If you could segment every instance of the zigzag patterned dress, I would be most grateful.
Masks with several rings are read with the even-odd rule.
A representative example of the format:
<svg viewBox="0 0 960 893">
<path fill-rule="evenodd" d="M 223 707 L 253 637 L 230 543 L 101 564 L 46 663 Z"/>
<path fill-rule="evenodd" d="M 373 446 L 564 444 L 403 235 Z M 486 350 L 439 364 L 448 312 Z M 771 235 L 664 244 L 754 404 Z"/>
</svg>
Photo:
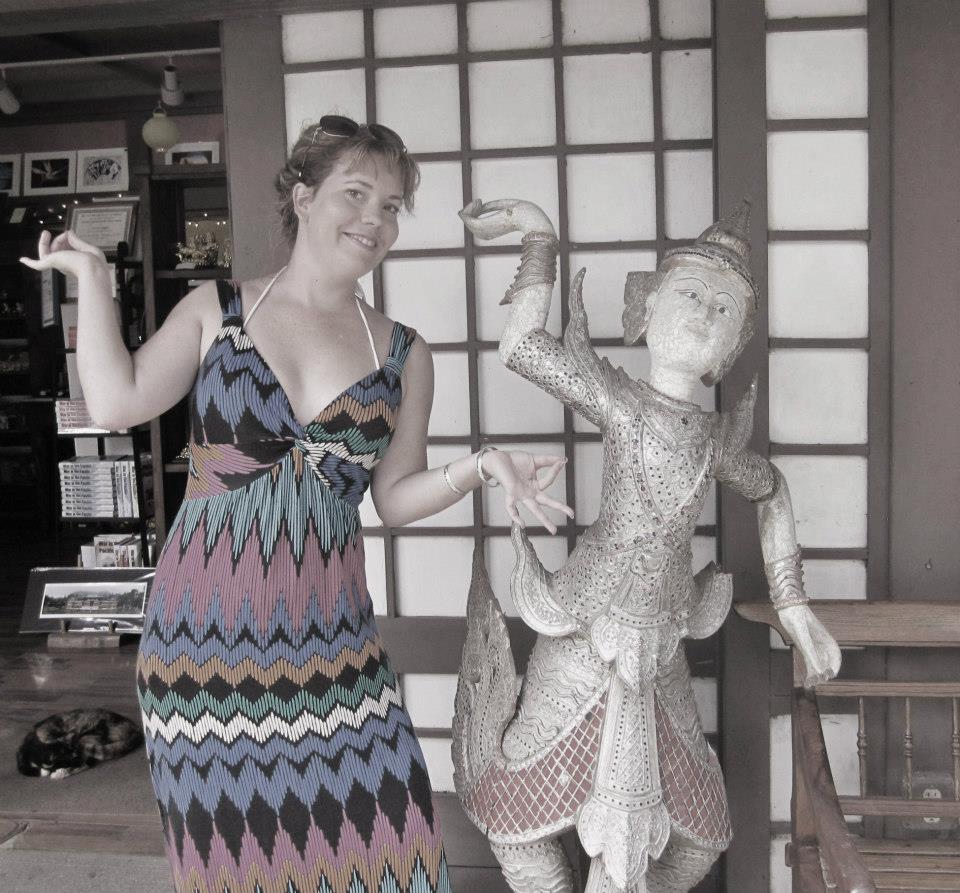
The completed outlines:
<svg viewBox="0 0 960 893">
<path fill-rule="evenodd" d="M 177 893 L 448 893 L 449 879 L 423 756 L 378 634 L 366 582 L 358 508 L 373 468 L 388 448 L 400 405 L 402 368 L 416 332 L 395 323 L 386 363 L 344 390 L 308 425 L 297 422 L 287 395 L 245 331 L 239 285 L 218 282 L 224 324 L 201 365 L 193 395 L 188 489 L 158 562 L 138 659 L 137 681 L 153 781 Z"/>
</svg>

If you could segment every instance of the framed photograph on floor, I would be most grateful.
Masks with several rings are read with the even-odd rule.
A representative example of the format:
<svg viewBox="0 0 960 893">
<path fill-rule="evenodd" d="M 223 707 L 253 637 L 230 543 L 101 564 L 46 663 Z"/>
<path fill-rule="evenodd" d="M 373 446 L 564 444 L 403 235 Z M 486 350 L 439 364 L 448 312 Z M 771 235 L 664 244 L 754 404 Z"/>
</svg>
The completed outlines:
<svg viewBox="0 0 960 893">
<path fill-rule="evenodd" d="M 132 247 L 136 221 L 137 201 L 118 201 L 86 205 L 71 205 L 68 213 L 67 228 L 73 231 L 83 240 L 98 247 L 107 254 L 115 254 L 118 243 L 122 241 Z"/>
<path fill-rule="evenodd" d="M 20 633 L 73 631 L 84 632 L 137 632 L 142 631 L 145 609 L 155 569 L 141 568 L 35 568 L 30 572 L 20 629 Z"/>
<path fill-rule="evenodd" d="M 129 188 L 129 171 L 127 150 L 124 146 L 115 148 L 77 150 L 77 159 L 76 193 L 115 192 L 126 192 Z"/>
<path fill-rule="evenodd" d="M 5 154 L 0 156 L 0 194 L 11 196 L 19 196 L 21 192 L 22 166 L 22 154 Z"/>
<path fill-rule="evenodd" d="M 176 144 L 165 152 L 164 159 L 166 164 L 198 165 L 219 163 L 220 159 L 219 141 Z"/>
<path fill-rule="evenodd" d="M 41 195 L 71 193 L 75 191 L 76 151 L 64 151 L 62 152 L 37 152 L 23 154 L 23 195 Z"/>
</svg>

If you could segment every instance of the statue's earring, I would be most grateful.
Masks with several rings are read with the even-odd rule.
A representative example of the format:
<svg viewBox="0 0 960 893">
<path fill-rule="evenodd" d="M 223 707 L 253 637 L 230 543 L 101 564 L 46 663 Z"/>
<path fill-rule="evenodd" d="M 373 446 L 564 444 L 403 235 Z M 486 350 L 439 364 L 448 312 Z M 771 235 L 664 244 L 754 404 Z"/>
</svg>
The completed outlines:
<svg viewBox="0 0 960 893">
<path fill-rule="evenodd" d="M 625 309 L 622 316 L 625 344 L 630 345 L 637 343 L 645 334 L 652 309 L 651 297 L 660 287 L 665 277 L 665 273 L 657 271 L 650 272 L 640 271 L 632 271 L 627 274 L 624 292 Z"/>
</svg>

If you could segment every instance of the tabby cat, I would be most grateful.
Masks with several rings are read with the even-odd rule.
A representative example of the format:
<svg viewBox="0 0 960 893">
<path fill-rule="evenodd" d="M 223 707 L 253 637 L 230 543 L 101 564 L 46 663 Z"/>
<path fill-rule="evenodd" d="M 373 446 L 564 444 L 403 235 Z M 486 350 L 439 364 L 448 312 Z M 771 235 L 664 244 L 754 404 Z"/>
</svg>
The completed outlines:
<svg viewBox="0 0 960 893">
<path fill-rule="evenodd" d="M 36 724 L 26 736 L 17 753 L 17 768 L 22 775 L 60 779 L 105 761 L 125 755 L 138 747 L 144 741 L 140 726 L 126 717 L 104 709 L 94 708 L 74 710 L 52 715 Z"/>
</svg>

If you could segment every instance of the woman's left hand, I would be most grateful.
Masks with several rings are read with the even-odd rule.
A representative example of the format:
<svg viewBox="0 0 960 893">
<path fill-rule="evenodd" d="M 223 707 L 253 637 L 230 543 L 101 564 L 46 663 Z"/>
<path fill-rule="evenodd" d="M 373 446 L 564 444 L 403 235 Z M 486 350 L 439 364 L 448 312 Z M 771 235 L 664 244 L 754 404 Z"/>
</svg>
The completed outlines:
<svg viewBox="0 0 960 893">
<path fill-rule="evenodd" d="M 521 527 L 525 526 L 517 508 L 521 504 L 553 534 L 557 533 L 557 528 L 544 513 L 543 506 L 555 509 L 573 519 L 574 513 L 570 507 L 550 497 L 544 492 L 555 480 L 567 461 L 564 457 L 531 453 L 517 450 L 491 450 L 483 454 L 482 463 L 484 472 L 494 477 L 503 487 L 507 512 L 513 521 Z M 544 471 L 542 477 L 538 476 L 539 471 Z"/>
</svg>

